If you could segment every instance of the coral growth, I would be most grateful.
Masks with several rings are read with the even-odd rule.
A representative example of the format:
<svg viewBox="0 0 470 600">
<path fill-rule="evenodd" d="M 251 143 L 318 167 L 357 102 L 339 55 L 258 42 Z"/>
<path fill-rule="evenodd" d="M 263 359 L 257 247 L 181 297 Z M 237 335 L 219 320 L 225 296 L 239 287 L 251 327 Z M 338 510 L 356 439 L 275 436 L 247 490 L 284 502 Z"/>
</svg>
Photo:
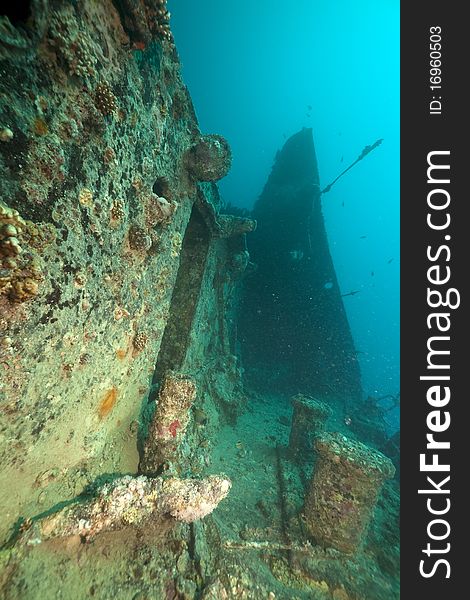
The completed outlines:
<svg viewBox="0 0 470 600">
<path fill-rule="evenodd" d="M 14 136 L 14 135 L 13 131 L 9 128 L 8 127 L 4 127 L 0 129 L 0 141 L 4 142 L 8 142 L 12 140 Z"/>
<path fill-rule="evenodd" d="M 196 521 L 211 513 L 216 508 L 220 501 L 226 497 L 230 489 L 231 485 L 230 480 L 224 477 L 216 476 L 211 476 L 203 480 L 190 479 L 192 480 L 183 480 L 175 478 L 170 479 L 163 482 L 163 493 L 166 498 L 166 504 L 169 510 L 169 514 L 179 521 L 183 521 L 188 523 Z"/>
<path fill-rule="evenodd" d="M 241 235 L 255 231 L 257 224 L 256 220 L 230 215 L 217 215 L 218 237 L 226 238 Z"/>
<path fill-rule="evenodd" d="M 49 130 L 48 126 L 44 119 L 40 118 L 36 118 L 33 123 L 32 128 L 33 133 L 37 136 L 43 136 L 48 134 Z"/>
<path fill-rule="evenodd" d="M 289 450 L 292 458 L 302 461 L 308 460 L 308 456 L 313 453 L 313 440 L 314 436 L 319 434 L 324 429 L 325 423 L 331 414 L 331 409 L 324 403 L 316 399 L 305 396 L 302 394 L 298 394 L 291 399 L 293 410 L 292 424 L 289 441 Z"/>
<path fill-rule="evenodd" d="M 116 159 L 116 154 L 113 148 L 109 147 L 107 147 L 104 152 L 103 155 L 103 159 L 104 163 L 108 165 L 111 164 L 115 163 Z"/>
<path fill-rule="evenodd" d="M 155 474 L 163 464 L 177 461 L 179 457 L 178 449 L 184 437 L 190 418 L 190 409 L 196 395 L 196 386 L 193 380 L 185 375 L 169 372 L 164 381 L 158 397 L 157 406 L 149 431 L 147 439 L 144 445 L 143 454 L 139 467 L 141 472 L 147 474 Z"/>
<path fill-rule="evenodd" d="M 93 196 L 92 191 L 87 188 L 84 188 L 80 190 L 79 195 L 79 202 L 82 206 L 87 207 L 91 207 L 93 203 Z"/>
<path fill-rule="evenodd" d="M 173 258 L 177 258 L 180 254 L 183 239 L 180 233 L 179 232 L 175 232 L 171 237 L 171 247 L 170 256 Z"/>
<path fill-rule="evenodd" d="M 39 283 L 42 275 L 35 252 L 24 252 L 24 248 L 20 243 L 31 245 L 31 241 L 40 239 L 38 230 L 35 225 L 22 219 L 18 212 L 0 203 L 0 295 L 6 294 L 11 301 L 19 303 L 24 302 L 36 296 L 39 290 Z"/>
<path fill-rule="evenodd" d="M 16 237 L 22 230 L 9 223 L 5 223 L 2 227 L 0 235 L 1 235 L 1 250 L 2 257 L 12 257 L 16 256 L 22 252 L 22 249 L 19 245 L 18 239 Z"/>
<path fill-rule="evenodd" d="M 228 142 L 220 135 L 213 134 L 202 136 L 198 141 L 186 154 L 186 161 L 187 169 L 194 178 L 199 181 L 216 181 L 227 175 L 231 166 L 232 157 L 230 148 Z"/>
<path fill-rule="evenodd" d="M 174 439 L 176 437 L 178 428 L 182 427 L 181 426 L 180 422 L 176 418 L 176 420 L 172 422 L 168 428 L 168 429 Z"/>
<path fill-rule="evenodd" d="M 125 206 L 123 200 L 115 200 L 111 206 L 110 215 L 110 219 L 112 223 L 118 223 L 124 219 L 125 215 Z"/>
<path fill-rule="evenodd" d="M 152 245 L 152 240 L 145 229 L 137 225 L 132 225 L 129 230 L 128 238 L 130 248 L 138 252 L 146 253 L 151 247 Z"/>
<path fill-rule="evenodd" d="M 317 459 L 315 471 L 305 500 L 304 515 L 307 528 L 313 539 L 319 544 L 348 553 L 356 551 L 363 540 L 365 531 L 370 521 L 383 482 L 393 477 L 395 469 L 391 461 L 381 453 L 359 442 L 350 439 L 338 433 L 325 433 L 316 439 L 315 444 Z"/>
<path fill-rule="evenodd" d="M 105 418 L 111 412 L 115 405 L 118 395 L 118 391 L 116 387 L 113 387 L 106 391 L 102 399 L 99 406 L 98 413 L 100 419 Z"/>
<path fill-rule="evenodd" d="M 163 197 L 155 194 L 151 194 L 146 203 L 146 221 L 149 227 L 153 227 L 160 225 L 167 224 L 171 219 L 178 206 L 177 202 L 173 200 L 169 201 Z"/>
<path fill-rule="evenodd" d="M 20 303 L 24 302 L 33 298 L 38 294 L 39 288 L 38 282 L 30 277 L 22 277 L 24 278 L 19 278 L 13 281 L 10 294 L 12 301 Z"/>
<path fill-rule="evenodd" d="M 171 15 L 167 8 L 167 0 L 156 0 L 154 9 L 148 9 L 149 16 L 154 19 L 152 29 L 160 38 L 165 39 L 171 42 L 173 40 L 170 28 L 170 19 Z"/>
<path fill-rule="evenodd" d="M 137 352 L 140 352 L 144 350 L 149 340 L 148 336 L 145 332 L 141 331 L 142 332 L 139 332 L 134 336 L 133 343 L 134 350 Z"/>
<path fill-rule="evenodd" d="M 146 45 L 151 42 L 153 35 L 172 44 L 173 38 L 170 28 L 170 14 L 167 8 L 167 0 L 116 0 L 121 14 L 122 23 L 132 42 L 135 49 L 144 50 Z"/>
<path fill-rule="evenodd" d="M 107 83 L 101 83 L 96 86 L 94 93 L 94 102 L 96 107 L 103 115 L 107 116 L 112 115 L 116 112 L 117 108 L 117 102 L 116 97 L 110 87 Z"/>
<path fill-rule="evenodd" d="M 117 530 L 130 525 L 138 526 L 152 519 L 169 515 L 180 521 L 190 523 L 203 518 L 212 512 L 227 495 L 231 486 L 230 480 L 220 476 L 212 476 L 202 480 L 169 478 L 171 479 L 124 476 L 99 488 L 92 499 L 75 504 L 35 522 L 25 534 L 24 541 L 30 544 L 36 544 L 52 538 L 79 535 L 84 541 L 88 541 L 102 531 Z"/>
<path fill-rule="evenodd" d="M 69 11 L 54 12 L 51 20 L 48 39 L 52 47 L 58 55 L 67 65 L 69 75 L 74 75 L 83 78 L 88 78 L 95 75 L 96 57 L 91 39 L 84 32 L 79 30 L 79 25 L 75 19 Z"/>
</svg>

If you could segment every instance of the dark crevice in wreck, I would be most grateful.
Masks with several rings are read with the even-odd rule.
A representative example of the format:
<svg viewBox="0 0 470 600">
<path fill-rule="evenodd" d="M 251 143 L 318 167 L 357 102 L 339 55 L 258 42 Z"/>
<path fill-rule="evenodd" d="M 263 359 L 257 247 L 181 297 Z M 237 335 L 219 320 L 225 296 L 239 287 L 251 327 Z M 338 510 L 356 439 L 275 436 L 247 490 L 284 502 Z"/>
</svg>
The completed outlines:
<svg viewBox="0 0 470 600">
<path fill-rule="evenodd" d="M 171 193 L 169 183 L 167 178 L 163 177 L 158 177 L 155 181 L 153 185 L 152 190 L 156 195 L 165 197 L 167 200 L 171 200 Z"/>
<path fill-rule="evenodd" d="M 4 6 L 0 7 L 0 16 L 4 16 L 8 18 L 13 25 L 22 25 L 26 23 L 31 15 L 31 0 L 17 0 L 14 2 L 5 2 Z"/>
<path fill-rule="evenodd" d="M 182 367 L 189 344 L 189 338 L 197 304 L 200 297 L 201 289 L 210 242 L 210 232 L 204 221 L 198 208 L 194 205 L 191 215 L 183 240 L 179 268 L 170 306 L 169 318 L 166 326 L 157 360 L 152 384 L 157 388 L 168 370 L 178 370 Z"/>
</svg>

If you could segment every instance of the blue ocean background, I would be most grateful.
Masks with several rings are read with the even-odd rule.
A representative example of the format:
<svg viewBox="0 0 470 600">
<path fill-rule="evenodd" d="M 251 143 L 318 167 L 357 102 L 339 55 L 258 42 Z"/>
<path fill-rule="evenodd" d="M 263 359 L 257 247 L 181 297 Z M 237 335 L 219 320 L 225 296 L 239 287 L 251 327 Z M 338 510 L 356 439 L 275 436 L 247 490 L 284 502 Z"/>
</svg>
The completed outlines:
<svg viewBox="0 0 470 600">
<path fill-rule="evenodd" d="M 168 3 L 172 14 L 172 28 L 183 67 L 183 75 L 191 94 L 203 133 L 219 133 L 228 139 L 233 151 L 233 165 L 230 174 L 219 185 L 224 202 L 251 209 L 271 170 L 275 155 L 287 138 L 303 127 L 313 127 L 322 188 L 358 157 L 364 147 L 383 137 L 383 143 L 335 184 L 331 191 L 323 196 L 323 208 L 330 247 L 342 294 L 359 291 L 344 301 L 360 361 L 364 394 L 378 397 L 399 393 L 399 3 L 395 0 L 373 3 L 366 0 L 295 0 L 289 3 L 262 0 L 212 1 L 175 0 Z M 391 416 L 395 428 L 397 413 Z"/>
</svg>

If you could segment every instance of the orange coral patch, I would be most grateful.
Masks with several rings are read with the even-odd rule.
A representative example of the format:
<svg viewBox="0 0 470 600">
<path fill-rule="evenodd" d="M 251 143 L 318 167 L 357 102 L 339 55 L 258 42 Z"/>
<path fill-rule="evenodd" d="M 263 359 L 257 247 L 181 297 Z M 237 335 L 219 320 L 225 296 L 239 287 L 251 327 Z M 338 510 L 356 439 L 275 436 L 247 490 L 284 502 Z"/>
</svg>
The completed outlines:
<svg viewBox="0 0 470 600">
<path fill-rule="evenodd" d="M 100 419 L 105 418 L 111 411 L 116 403 L 118 392 L 116 387 L 113 387 L 107 391 L 103 397 L 100 404 L 98 412 Z"/>
<path fill-rule="evenodd" d="M 127 354 L 127 350 L 119 349 L 116 351 L 116 355 L 119 360 L 123 360 L 126 356 Z"/>
<path fill-rule="evenodd" d="M 32 128 L 35 135 L 42 136 L 47 134 L 48 132 L 48 127 L 46 123 L 43 119 L 39 118 L 36 118 L 33 124 L 33 128 Z"/>
</svg>

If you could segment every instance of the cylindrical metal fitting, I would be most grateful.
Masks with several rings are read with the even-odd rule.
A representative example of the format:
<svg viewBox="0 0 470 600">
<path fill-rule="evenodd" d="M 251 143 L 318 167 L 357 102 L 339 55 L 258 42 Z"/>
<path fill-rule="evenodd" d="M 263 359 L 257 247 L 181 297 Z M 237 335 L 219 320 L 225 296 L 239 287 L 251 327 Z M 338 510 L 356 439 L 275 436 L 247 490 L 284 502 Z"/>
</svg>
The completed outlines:
<svg viewBox="0 0 470 600">
<path fill-rule="evenodd" d="M 392 462 L 381 453 L 357 441 L 352 440 L 338 433 L 325 433 L 318 437 L 314 443 L 317 456 L 315 470 L 309 486 L 304 507 L 304 516 L 307 529 L 316 543 L 326 547 L 332 547 L 347 553 L 352 553 L 361 545 L 368 525 L 372 517 L 374 508 L 382 485 L 385 480 L 393 477 L 395 470 Z"/>
<path fill-rule="evenodd" d="M 289 453 L 293 459 L 305 461 L 308 456 L 312 453 L 314 437 L 323 431 L 326 422 L 331 413 L 331 409 L 324 403 L 316 399 L 299 394 L 292 398 L 293 412 L 292 422 L 289 443 Z"/>
</svg>

